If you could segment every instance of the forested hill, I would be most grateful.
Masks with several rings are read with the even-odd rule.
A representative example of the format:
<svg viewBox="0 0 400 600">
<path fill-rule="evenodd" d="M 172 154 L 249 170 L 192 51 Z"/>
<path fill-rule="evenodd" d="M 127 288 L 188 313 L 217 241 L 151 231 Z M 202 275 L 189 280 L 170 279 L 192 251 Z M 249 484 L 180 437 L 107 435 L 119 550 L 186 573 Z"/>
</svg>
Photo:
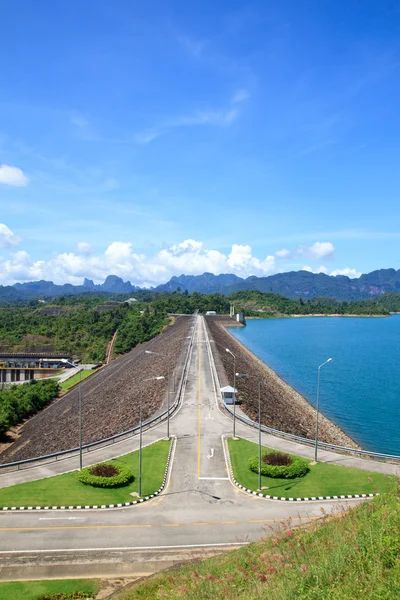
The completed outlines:
<svg viewBox="0 0 400 600">
<path fill-rule="evenodd" d="M 242 290 L 254 290 L 275 293 L 291 298 L 305 298 L 328 297 L 340 300 L 364 300 L 392 292 L 400 292 L 400 270 L 388 269 L 380 269 L 353 279 L 343 275 L 331 276 L 320 273 L 316 274 L 305 271 L 301 271 L 285 273 L 280 273 L 264 278 L 251 277 L 242 282 L 238 282 L 228 287 L 223 291 L 227 294 Z"/>
<path fill-rule="evenodd" d="M 266 277 L 250 277 L 244 279 L 232 274 L 215 275 L 211 273 L 204 273 L 200 275 L 183 275 L 171 278 L 169 282 L 147 292 L 198 292 L 206 294 L 220 293 L 226 295 L 243 290 L 251 290 L 278 294 L 295 299 L 309 299 L 321 297 L 328 297 L 343 301 L 356 301 L 369 299 L 393 292 L 400 292 L 400 270 L 390 269 L 380 269 L 353 279 L 343 275 L 331 276 L 320 273 L 316 274 L 305 271 L 296 271 L 285 273 L 280 273 Z M 114 275 L 109 275 L 102 284 L 97 284 L 86 278 L 80 287 L 69 284 L 58 285 L 48 281 L 18 283 L 11 286 L 0 286 L 0 304 L 19 302 L 40 298 L 52 298 L 82 294 L 131 294 L 138 292 L 140 288 Z"/>
</svg>

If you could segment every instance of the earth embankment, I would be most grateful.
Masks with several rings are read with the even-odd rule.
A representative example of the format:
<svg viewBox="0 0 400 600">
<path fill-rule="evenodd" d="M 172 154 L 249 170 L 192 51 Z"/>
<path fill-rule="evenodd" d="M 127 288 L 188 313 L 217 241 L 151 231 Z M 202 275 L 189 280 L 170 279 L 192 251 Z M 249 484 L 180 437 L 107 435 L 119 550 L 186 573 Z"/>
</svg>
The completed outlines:
<svg viewBox="0 0 400 600">
<path fill-rule="evenodd" d="M 160 334 L 148 342 L 138 345 L 131 351 L 112 362 L 97 373 L 82 382 L 82 431 L 84 444 L 100 440 L 127 430 L 139 424 L 139 403 L 142 398 L 143 420 L 148 419 L 162 410 L 166 406 L 168 365 L 169 360 L 171 373 L 171 392 L 173 391 L 174 381 L 178 384 L 188 343 L 188 338 L 193 322 L 193 316 L 180 316 Z M 21 427 L 19 438 L 0 454 L 0 464 L 39 456 L 73 448 L 79 446 L 79 385 L 33 417 Z M 165 354 L 166 356 L 144 354 L 145 350 Z M 165 376 L 164 380 L 148 380 L 149 378 Z"/>
<path fill-rule="evenodd" d="M 261 381 L 261 420 L 264 425 L 285 432 L 305 437 L 311 439 L 315 439 L 316 411 L 312 405 L 300 394 L 283 380 L 269 367 L 236 339 L 224 326 L 229 325 L 228 319 L 209 317 L 205 318 L 210 337 L 217 343 L 211 344 L 221 385 L 233 385 L 233 358 L 223 349 L 228 348 L 236 355 L 236 370 L 247 375 L 236 379 L 236 386 L 243 410 L 250 419 L 258 421 L 258 382 Z M 337 426 L 320 413 L 319 424 L 319 440 L 348 447 L 358 448 L 354 441 Z"/>
</svg>

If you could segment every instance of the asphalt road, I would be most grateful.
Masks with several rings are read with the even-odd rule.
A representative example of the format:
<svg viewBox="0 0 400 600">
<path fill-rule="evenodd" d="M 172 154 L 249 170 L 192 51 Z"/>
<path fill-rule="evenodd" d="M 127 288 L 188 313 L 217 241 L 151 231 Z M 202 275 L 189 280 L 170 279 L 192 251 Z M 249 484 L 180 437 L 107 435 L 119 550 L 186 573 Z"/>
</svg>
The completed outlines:
<svg viewBox="0 0 400 600">
<path fill-rule="evenodd" d="M 101 552 L 106 549 L 115 552 L 126 550 L 139 552 L 147 550 L 169 551 L 175 547 L 186 548 L 203 545 L 235 544 L 259 539 L 278 526 L 280 521 L 290 519 L 293 525 L 322 516 L 321 509 L 328 512 L 337 510 L 338 503 L 329 501 L 297 504 L 269 501 L 249 496 L 235 488 L 229 480 L 222 436 L 231 434 L 232 422 L 218 406 L 218 396 L 212 370 L 203 317 L 197 317 L 196 332 L 182 404 L 171 420 L 171 434 L 177 437 L 168 486 L 165 493 L 150 502 L 130 508 L 105 511 L 58 511 L 0 514 L 0 551 L 2 558 L 12 565 L 20 554 L 34 555 L 36 560 L 50 551 L 82 551 Z M 165 423 L 146 433 L 147 442 L 164 436 L 166 428 Z M 119 453 L 136 448 L 137 440 L 130 439 L 120 443 Z M 237 434 L 251 439 L 255 433 L 238 423 Z M 37 468 L 14 476 L 32 477 Z M 56 465 L 44 467 L 48 475 Z M 347 503 L 347 507 L 359 502 L 355 500 Z M 113 447 L 114 456 L 119 452 Z M 103 453 L 111 452 L 106 448 Z"/>
</svg>

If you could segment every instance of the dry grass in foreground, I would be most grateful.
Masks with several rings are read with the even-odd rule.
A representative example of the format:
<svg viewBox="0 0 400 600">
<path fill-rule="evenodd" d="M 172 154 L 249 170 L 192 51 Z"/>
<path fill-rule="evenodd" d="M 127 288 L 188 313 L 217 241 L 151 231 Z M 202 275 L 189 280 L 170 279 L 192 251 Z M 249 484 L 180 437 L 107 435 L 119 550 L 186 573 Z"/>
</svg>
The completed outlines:
<svg viewBox="0 0 400 600">
<path fill-rule="evenodd" d="M 147 580 L 114 597 L 119 600 L 145 599 L 150 600 L 215 600 L 258 599 L 279 600 L 352 600 L 356 598 L 372 600 L 393 600 L 400 597 L 400 520 L 399 483 L 395 482 L 392 490 L 347 512 L 340 511 L 334 515 L 323 515 L 323 519 L 299 529 L 291 529 L 290 522 L 282 523 L 282 530 L 280 534 L 229 553 L 201 562 L 193 562 Z"/>
</svg>

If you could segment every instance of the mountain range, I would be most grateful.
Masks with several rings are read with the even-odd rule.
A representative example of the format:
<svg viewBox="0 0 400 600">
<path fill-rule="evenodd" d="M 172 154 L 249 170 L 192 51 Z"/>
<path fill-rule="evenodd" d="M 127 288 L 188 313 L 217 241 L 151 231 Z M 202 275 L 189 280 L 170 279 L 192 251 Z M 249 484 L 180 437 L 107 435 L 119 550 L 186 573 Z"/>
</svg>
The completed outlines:
<svg viewBox="0 0 400 600">
<path fill-rule="evenodd" d="M 301 298 L 305 299 L 323 296 L 344 300 L 362 300 L 372 298 L 390 292 L 400 292 L 400 270 L 390 269 L 380 269 L 353 279 L 342 275 L 331 276 L 321 273 L 316 274 L 305 271 L 295 271 L 263 277 L 252 276 L 244 279 L 233 274 L 215 275 L 207 272 L 198 276 L 188 275 L 174 276 L 166 283 L 151 289 L 157 292 L 189 291 L 189 293 L 198 292 L 206 294 L 215 293 L 228 294 L 243 290 L 255 290 L 280 294 L 290 298 Z M 109 275 L 103 284 L 96 284 L 91 280 L 85 278 L 83 285 L 75 286 L 69 283 L 60 285 L 44 280 L 34 282 L 18 283 L 11 286 L 0 286 L 0 300 L 9 302 L 48 297 L 87 293 L 109 293 L 128 294 L 140 291 L 140 288 L 114 275 Z"/>
</svg>

